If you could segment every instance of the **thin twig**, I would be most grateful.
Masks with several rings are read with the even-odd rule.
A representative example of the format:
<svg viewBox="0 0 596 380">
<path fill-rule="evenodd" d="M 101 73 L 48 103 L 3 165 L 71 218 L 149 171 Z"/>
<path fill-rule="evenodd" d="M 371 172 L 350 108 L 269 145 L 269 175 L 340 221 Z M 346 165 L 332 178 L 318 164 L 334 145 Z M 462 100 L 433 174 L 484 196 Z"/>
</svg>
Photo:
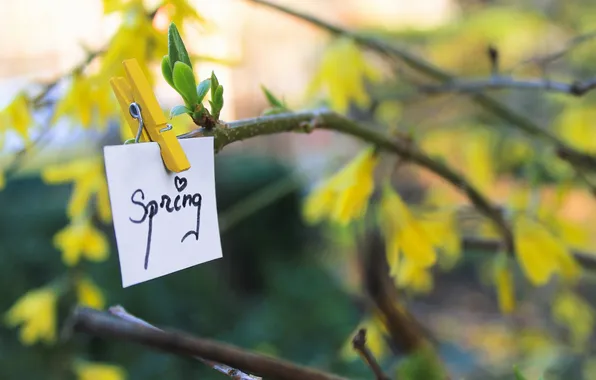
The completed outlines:
<svg viewBox="0 0 596 380">
<path fill-rule="evenodd" d="M 359 353 L 365 362 L 371 369 L 375 375 L 377 380 L 390 380 L 389 376 L 385 374 L 372 353 L 366 344 L 366 329 L 361 327 L 354 337 L 352 341 L 353 348 Z"/>
<path fill-rule="evenodd" d="M 521 65 L 531 63 L 536 64 L 541 67 L 544 67 L 563 57 L 570 52 L 582 44 L 596 38 L 596 31 L 592 31 L 587 33 L 576 36 L 572 38 L 565 44 L 563 48 L 555 52 L 547 54 L 543 56 L 533 57 L 524 61 L 519 64 Z"/>
<path fill-rule="evenodd" d="M 432 86 L 421 86 L 417 89 L 425 95 L 432 95 L 446 93 L 478 93 L 490 90 L 516 89 L 521 90 L 538 90 L 564 93 L 576 96 L 581 96 L 596 88 L 596 78 L 592 78 L 584 81 L 569 83 L 552 81 L 541 79 L 516 79 L 508 77 L 498 76 L 475 80 L 449 82 L 442 85 Z"/>
<path fill-rule="evenodd" d="M 207 360 L 197 356 L 195 358 L 213 369 L 226 375 L 235 380 L 261 380 L 262 378 L 247 374 L 239 370 L 226 365 Z M 148 328 L 159 330 L 161 330 L 147 322 L 131 314 L 124 309 L 124 307 L 117 305 L 109 308 L 108 311 L 111 314 L 129 322 L 135 323 Z"/>
<path fill-rule="evenodd" d="M 80 332 L 103 338 L 110 338 L 145 345 L 169 353 L 194 357 L 199 357 L 263 376 L 262 377 L 286 380 L 347 380 L 341 377 L 311 368 L 302 366 L 280 359 L 255 353 L 227 344 L 203 338 L 195 337 L 185 333 L 162 329 L 151 328 L 137 321 L 133 322 L 110 314 L 85 307 L 77 307 L 66 324 L 68 330 L 63 333 L 63 337 L 72 332 Z"/>
</svg>

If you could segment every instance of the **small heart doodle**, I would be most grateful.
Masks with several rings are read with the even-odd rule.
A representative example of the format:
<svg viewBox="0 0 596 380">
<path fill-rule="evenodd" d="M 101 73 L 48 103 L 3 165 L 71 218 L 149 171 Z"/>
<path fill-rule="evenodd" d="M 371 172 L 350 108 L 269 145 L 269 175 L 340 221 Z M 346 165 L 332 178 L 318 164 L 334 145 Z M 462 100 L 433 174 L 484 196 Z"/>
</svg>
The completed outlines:
<svg viewBox="0 0 596 380">
<path fill-rule="evenodd" d="M 177 176 L 176 176 L 174 180 L 175 186 L 178 192 L 181 192 L 186 188 L 187 184 L 187 179 L 183 177 L 182 178 Z"/>
</svg>

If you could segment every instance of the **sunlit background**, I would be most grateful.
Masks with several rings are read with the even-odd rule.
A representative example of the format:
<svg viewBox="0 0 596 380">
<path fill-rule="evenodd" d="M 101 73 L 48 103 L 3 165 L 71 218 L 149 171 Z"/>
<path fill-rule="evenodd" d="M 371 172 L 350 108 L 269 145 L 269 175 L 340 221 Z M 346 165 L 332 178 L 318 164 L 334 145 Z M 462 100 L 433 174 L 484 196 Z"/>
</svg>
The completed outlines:
<svg viewBox="0 0 596 380">
<path fill-rule="evenodd" d="M 349 339 L 358 326 L 369 322 L 371 344 L 392 376 L 396 360 L 372 323 L 358 262 L 361 226 L 311 225 L 304 221 L 304 200 L 315 185 L 336 173 L 367 147 L 362 141 L 331 131 L 263 136 L 231 144 L 216 156 L 216 187 L 224 258 L 122 290 L 112 224 L 97 227 L 109 239 L 109 258 L 65 267 L 56 235 L 70 222 L 71 183 L 52 183 L 44 170 L 50 165 L 86 159 L 101 153 L 101 146 L 122 143 L 128 131 L 118 116 L 117 102 L 106 126 L 83 126 L 64 118 L 51 123 L 53 106 L 69 92 L 69 74 L 94 52 L 104 52 L 129 14 L 103 12 L 118 0 L 0 0 L 0 111 L 24 92 L 31 100 L 49 84 L 62 77 L 31 114 L 35 121 L 30 130 L 31 146 L 9 125 L 2 124 L 3 144 L 0 166 L 7 179 L 0 196 L 0 310 L 3 315 L 24 295 L 64 275 L 89 275 L 102 292 L 105 306 L 120 304 L 147 321 L 356 378 L 372 378 L 370 371 L 350 350 Z M 517 306 L 513 314 L 503 315 L 493 283 L 491 253 L 476 249 L 459 252 L 457 264 L 433 270 L 432 290 L 418 292 L 403 288 L 403 302 L 424 328 L 454 379 L 512 379 L 514 366 L 522 367 L 529 379 L 596 378 L 596 355 L 593 348 L 594 280 L 588 270 L 576 286 L 553 280 L 540 287 L 530 284 L 518 266 L 514 268 Z M 370 128 L 397 136 L 410 135 L 426 153 L 465 174 L 489 199 L 505 208 L 504 215 L 523 204 L 553 211 L 556 228 L 569 249 L 596 253 L 596 201 L 587 184 L 594 178 L 583 178 L 555 156 L 551 146 L 521 132 L 461 94 L 410 97 L 415 86 L 436 83 L 401 62 L 392 67 L 387 58 L 365 49 L 361 54 L 383 80 L 366 84 L 368 105 L 339 110 Z M 589 0 L 564 2 L 453 0 L 277 0 L 281 4 L 351 30 L 390 41 L 452 73 L 467 78 L 488 78 L 492 68 L 485 51 L 490 44 L 498 48 L 500 74 L 568 82 L 595 76 L 596 46 L 596 5 Z M 298 18 L 242 0 L 187 0 L 207 23 L 185 23 L 182 34 L 200 81 L 215 73 L 225 89 L 221 120 L 230 121 L 260 116 L 270 106 L 262 91 L 263 85 L 295 111 L 336 105 L 323 90 L 312 96 L 308 90 L 337 37 Z M 200 363 L 129 344 L 84 336 L 52 345 L 23 343 L 17 329 L 5 324 L 0 327 L 0 379 L 72 379 L 122 380 L 114 374 L 82 378 L 76 363 L 108 363 L 124 370 L 128 379 L 225 379 Z M 512 90 L 494 96 L 578 150 L 596 153 L 596 98 L 590 93 L 583 97 Z M 458 215 L 459 230 L 445 239 L 472 234 L 495 239 L 496 235 L 470 206 L 464 194 L 435 175 L 411 165 L 397 166 L 393 157 L 379 165 L 378 184 L 386 177 L 415 212 L 437 205 Z M 148 67 L 155 72 L 154 90 L 165 113 L 182 100 L 161 76 L 159 62 L 152 60 Z M 160 33 L 167 31 L 174 2 L 144 1 L 145 10 L 156 10 L 151 26 Z M 562 289 L 576 291 L 586 302 L 568 302 L 558 321 L 551 310 Z M 77 300 L 72 291 L 59 302 L 58 328 Z M 171 120 L 179 134 L 197 128 L 185 114 Z M 561 58 L 547 67 L 536 64 L 536 59 L 562 50 Z M 102 59 L 93 59 L 85 70 L 99 72 Z M 355 62 L 335 61 L 338 73 Z M 380 185 L 370 203 L 378 206 Z M 578 43 L 574 37 L 590 36 Z"/>
</svg>

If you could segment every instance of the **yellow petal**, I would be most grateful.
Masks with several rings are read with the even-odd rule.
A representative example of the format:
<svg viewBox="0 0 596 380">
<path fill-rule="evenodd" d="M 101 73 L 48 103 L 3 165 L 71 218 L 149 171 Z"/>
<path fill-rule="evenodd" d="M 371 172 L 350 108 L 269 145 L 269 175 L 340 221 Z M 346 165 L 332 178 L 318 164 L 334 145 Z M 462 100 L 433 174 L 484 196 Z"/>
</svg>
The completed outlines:
<svg viewBox="0 0 596 380">
<path fill-rule="evenodd" d="M 44 287 L 30 291 L 20 298 L 9 310 L 6 314 L 5 319 L 7 324 L 12 327 L 22 324 L 20 334 L 20 338 L 23 344 L 29 345 L 39 341 L 44 341 L 47 343 L 53 343 L 56 338 L 56 307 L 58 296 L 53 289 Z"/>
<path fill-rule="evenodd" d="M 105 305 L 105 300 L 101 290 L 97 286 L 89 277 L 83 277 L 78 280 L 76 286 L 77 296 L 79 304 L 93 308 L 98 309 L 103 309 Z"/>
<path fill-rule="evenodd" d="M 374 180 L 373 175 L 377 160 L 374 149 L 370 148 L 365 150 L 333 176 L 322 183 L 308 195 L 305 202 L 304 213 L 305 219 L 312 224 L 327 218 L 334 222 L 344 225 L 363 216 L 367 209 L 369 199 L 374 189 Z"/>
<path fill-rule="evenodd" d="M 126 379 L 126 373 L 123 368 L 119 367 L 119 366 L 102 363 L 80 362 L 73 367 L 79 380 L 122 380 Z"/>
<path fill-rule="evenodd" d="M 557 257 L 560 253 L 561 248 L 541 226 L 534 222 L 524 215 L 521 215 L 514 219 L 513 227 L 514 225 L 515 249 L 519 263 L 527 278 L 535 285 L 543 285 L 547 283 L 550 278 L 558 269 L 558 259 Z"/>
<path fill-rule="evenodd" d="M 504 314 L 509 314 L 515 309 L 515 299 L 514 292 L 513 277 L 508 267 L 507 267 L 505 259 L 502 263 L 497 264 L 495 270 L 494 279 L 497 291 L 498 300 L 500 309 Z"/>
<path fill-rule="evenodd" d="M 89 260 L 96 261 L 103 261 L 107 259 L 108 255 L 108 249 L 109 245 L 105 236 L 102 232 L 89 225 L 86 230 L 84 244 L 83 248 L 85 255 Z"/>
<path fill-rule="evenodd" d="M 424 230 L 413 217 L 405 204 L 399 196 L 387 182 L 384 187 L 380 205 L 381 215 L 381 227 L 386 240 L 387 248 L 393 247 L 398 243 L 404 256 L 421 267 L 428 267 L 433 265 L 436 261 L 436 253 L 429 238 Z M 393 239 L 397 242 L 392 243 Z"/>
<path fill-rule="evenodd" d="M 399 288 L 406 288 L 416 293 L 427 294 L 433 289 L 433 278 L 428 269 L 420 266 L 408 259 L 404 259 L 401 263 L 398 274 L 395 278 L 396 284 Z"/>
</svg>

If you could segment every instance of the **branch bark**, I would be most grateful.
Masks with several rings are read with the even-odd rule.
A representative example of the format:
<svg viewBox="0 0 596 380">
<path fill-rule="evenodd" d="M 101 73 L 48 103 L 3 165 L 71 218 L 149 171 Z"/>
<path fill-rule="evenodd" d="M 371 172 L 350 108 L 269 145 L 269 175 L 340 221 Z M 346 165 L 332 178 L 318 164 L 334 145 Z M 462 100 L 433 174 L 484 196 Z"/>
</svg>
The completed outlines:
<svg viewBox="0 0 596 380">
<path fill-rule="evenodd" d="M 226 344 L 207 339 L 191 336 L 187 334 L 163 329 L 156 329 L 122 319 L 109 314 L 85 307 L 78 307 L 72 314 L 67 324 L 68 329 L 75 332 L 80 332 L 104 338 L 112 338 L 144 345 L 170 353 L 183 355 L 196 356 L 219 363 L 224 363 L 232 367 L 236 368 L 268 378 L 291 380 L 346 380 L 341 377 L 314 369 L 298 365 L 282 360 L 254 353 Z"/>
<path fill-rule="evenodd" d="M 210 130 L 201 128 L 178 137 L 189 138 L 203 136 L 214 136 L 215 142 L 215 150 L 219 151 L 231 143 L 258 136 L 287 132 L 297 132 L 308 133 L 315 129 L 324 129 L 331 130 L 354 136 L 379 148 L 396 154 L 403 159 L 414 163 L 440 176 L 466 195 L 472 204 L 486 217 L 492 221 L 503 238 L 505 246 L 509 252 L 513 252 L 513 236 L 507 223 L 496 206 L 462 176 L 444 164 L 429 157 L 410 142 L 390 137 L 383 133 L 363 127 L 354 121 L 329 110 L 321 109 L 319 110 L 280 114 L 236 121 Z"/>
<path fill-rule="evenodd" d="M 520 90 L 540 90 L 553 92 L 564 93 L 576 96 L 583 96 L 588 92 L 596 88 L 596 78 L 592 78 L 584 81 L 578 81 L 570 83 L 559 82 L 542 79 L 515 79 L 510 77 L 496 76 L 494 77 L 465 81 L 459 80 L 436 86 L 421 86 L 417 89 L 425 95 L 431 95 L 447 93 L 477 93 L 489 90 L 517 89 Z"/>
</svg>

